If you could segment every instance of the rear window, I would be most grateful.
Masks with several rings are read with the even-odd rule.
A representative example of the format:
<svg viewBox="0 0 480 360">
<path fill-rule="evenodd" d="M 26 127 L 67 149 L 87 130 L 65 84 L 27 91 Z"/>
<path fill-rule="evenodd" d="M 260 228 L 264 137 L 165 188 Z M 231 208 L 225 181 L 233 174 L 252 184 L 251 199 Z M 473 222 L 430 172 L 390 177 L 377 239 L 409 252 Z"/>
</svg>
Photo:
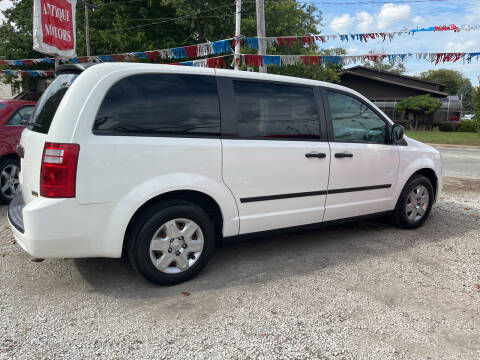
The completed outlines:
<svg viewBox="0 0 480 360">
<path fill-rule="evenodd" d="M 98 135 L 112 135 L 131 134 L 160 136 L 165 135 L 175 136 L 179 135 L 194 136 L 216 136 L 220 134 L 220 116 L 216 77 L 203 75 L 163 74 L 142 74 L 130 76 L 119 81 L 111 87 L 107 93 L 97 114 L 93 129 L 94 133 Z"/>
<path fill-rule="evenodd" d="M 31 120 L 27 126 L 30 130 L 42 133 L 47 134 L 56 111 L 63 97 L 70 86 L 78 76 L 78 74 L 61 74 L 50 84 L 39 100 L 31 117 Z"/>
</svg>

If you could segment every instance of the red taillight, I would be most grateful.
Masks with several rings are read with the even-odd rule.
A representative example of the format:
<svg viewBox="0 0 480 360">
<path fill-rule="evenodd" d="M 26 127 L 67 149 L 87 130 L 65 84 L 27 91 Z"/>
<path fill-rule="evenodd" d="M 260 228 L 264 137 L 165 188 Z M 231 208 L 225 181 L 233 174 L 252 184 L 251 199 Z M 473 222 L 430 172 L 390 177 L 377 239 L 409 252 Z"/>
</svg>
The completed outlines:
<svg viewBox="0 0 480 360">
<path fill-rule="evenodd" d="M 77 164 L 80 147 L 78 144 L 60 144 L 46 142 L 44 148 L 42 160 L 40 179 L 40 195 L 44 197 L 53 198 L 66 198 L 75 197 L 75 189 Z"/>
</svg>

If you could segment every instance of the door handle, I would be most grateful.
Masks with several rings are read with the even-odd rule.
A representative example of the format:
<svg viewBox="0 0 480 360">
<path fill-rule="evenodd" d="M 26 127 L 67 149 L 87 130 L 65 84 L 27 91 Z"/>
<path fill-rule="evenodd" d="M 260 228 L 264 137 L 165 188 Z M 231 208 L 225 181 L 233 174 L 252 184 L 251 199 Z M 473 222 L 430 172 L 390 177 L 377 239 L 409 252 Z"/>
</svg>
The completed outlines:
<svg viewBox="0 0 480 360">
<path fill-rule="evenodd" d="M 324 153 L 311 152 L 306 154 L 305 155 L 306 158 L 311 158 L 315 157 L 320 158 L 326 158 L 326 154 Z"/>
<path fill-rule="evenodd" d="M 340 153 L 336 153 L 335 156 L 337 158 L 345 158 L 349 157 L 349 158 L 353 157 L 353 154 L 348 152 L 344 152 Z"/>
</svg>

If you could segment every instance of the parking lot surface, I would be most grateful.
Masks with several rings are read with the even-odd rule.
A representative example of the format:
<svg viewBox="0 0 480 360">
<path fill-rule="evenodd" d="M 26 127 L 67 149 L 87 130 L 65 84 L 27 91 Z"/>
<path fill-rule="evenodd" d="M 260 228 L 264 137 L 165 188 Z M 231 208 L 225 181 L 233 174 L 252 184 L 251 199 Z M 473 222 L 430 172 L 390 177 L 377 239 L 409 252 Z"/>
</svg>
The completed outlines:
<svg viewBox="0 0 480 360">
<path fill-rule="evenodd" d="M 218 248 L 207 268 L 193 281 L 172 287 L 156 287 L 140 279 L 125 261 L 110 259 L 60 259 L 35 262 L 15 244 L 5 218 L 6 207 L 1 207 L 0 254 L 0 358 L 41 359 L 61 358 L 72 359 L 96 358 L 123 359 L 143 358 L 174 359 L 270 359 L 274 358 L 323 359 L 479 359 L 480 354 L 480 183 L 450 178 L 441 200 L 435 206 L 430 218 L 422 228 L 411 231 L 397 229 L 381 219 L 311 231 L 228 243 Z"/>
</svg>

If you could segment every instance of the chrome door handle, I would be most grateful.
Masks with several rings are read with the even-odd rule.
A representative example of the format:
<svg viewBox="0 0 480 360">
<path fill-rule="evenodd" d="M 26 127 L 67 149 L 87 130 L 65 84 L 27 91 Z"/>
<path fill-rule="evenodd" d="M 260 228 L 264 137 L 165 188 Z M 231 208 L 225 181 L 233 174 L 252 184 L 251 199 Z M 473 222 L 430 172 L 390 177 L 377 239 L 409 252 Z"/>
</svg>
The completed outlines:
<svg viewBox="0 0 480 360">
<path fill-rule="evenodd" d="M 353 154 L 348 152 L 344 152 L 340 153 L 336 153 L 335 156 L 337 158 L 348 158 L 346 157 L 350 158 L 353 157 Z"/>
<path fill-rule="evenodd" d="M 309 158 L 315 158 L 313 157 L 322 158 L 326 158 L 326 154 L 324 153 L 311 152 L 304 155 L 306 156 L 304 157 Z"/>
</svg>

